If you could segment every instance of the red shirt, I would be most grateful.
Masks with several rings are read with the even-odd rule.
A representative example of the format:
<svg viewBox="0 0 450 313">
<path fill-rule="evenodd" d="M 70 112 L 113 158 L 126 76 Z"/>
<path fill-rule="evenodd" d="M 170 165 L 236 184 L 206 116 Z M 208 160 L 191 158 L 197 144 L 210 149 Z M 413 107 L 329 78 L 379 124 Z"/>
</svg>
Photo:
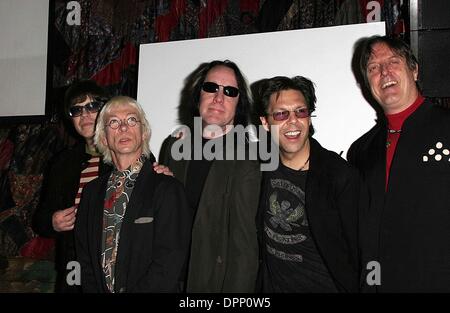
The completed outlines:
<svg viewBox="0 0 450 313">
<path fill-rule="evenodd" d="M 397 143 L 401 134 L 401 129 L 404 122 L 424 101 L 424 97 L 419 94 L 419 95 L 412 105 L 403 111 L 393 114 L 387 114 L 386 117 L 388 121 L 388 130 L 386 146 L 386 189 L 387 189 L 391 164 L 394 156 Z"/>
</svg>

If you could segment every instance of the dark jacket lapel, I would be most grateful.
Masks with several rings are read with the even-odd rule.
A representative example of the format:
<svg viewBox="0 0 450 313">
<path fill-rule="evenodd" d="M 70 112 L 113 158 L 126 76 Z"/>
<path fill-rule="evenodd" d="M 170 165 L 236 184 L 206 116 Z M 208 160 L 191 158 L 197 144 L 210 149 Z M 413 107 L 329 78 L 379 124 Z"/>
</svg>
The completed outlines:
<svg viewBox="0 0 450 313">
<path fill-rule="evenodd" d="M 104 200 L 107 186 L 107 182 L 109 178 L 109 173 L 99 177 L 96 186 L 96 190 L 95 194 L 99 196 L 94 198 L 95 203 L 91 206 L 96 209 L 93 210 L 93 218 L 91 224 L 92 239 L 93 251 L 97 251 L 93 255 L 93 264 L 97 264 L 93 269 L 100 269 L 95 273 L 97 281 L 101 282 L 101 287 L 103 292 L 108 292 L 104 276 L 102 269 L 101 257 L 102 251 L 102 244 L 103 220 L 103 216 Z"/>
<path fill-rule="evenodd" d="M 132 238 L 132 227 L 136 219 L 143 214 L 147 214 L 150 212 L 143 212 L 141 211 L 151 204 L 146 200 L 150 192 L 156 189 L 157 182 L 155 173 L 152 166 L 152 160 L 147 160 L 144 164 L 139 174 L 132 192 L 131 197 L 126 209 L 126 213 L 121 226 L 120 235 L 115 272 L 115 286 L 127 286 L 128 272 L 130 265 L 137 260 L 132 260 L 132 256 L 130 252 L 131 246 L 135 240 L 141 242 L 142 239 Z"/>
<path fill-rule="evenodd" d="M 324 148 L 314 139 L 310 137 L 310 166 L 308 172 L 306 187 L 306 207 L 311 233 L 316 244 L 317 249 L 335 281 L 339 290 L 349 292 L 355 292 L 357 288 L 357 268 L 351 269 L 346 260 L 350 257 L 344 253 L 351 253 L 351 260 L 357 260 L 357 251 L 353 251 L 349 241 L 346 248 L 350 251 L 343 252 L 342 247 L 334 246 L 330 242 L 329 234 L 352 233 L 355 237 L 357 233 L 356 217 L 353 229 L 344 229 L 344 225 L 341 220 L 343 218 L 350 218 L 353 216 L 343 216 L 341 210 L 346 210 L 349 208 L 344 208 L 336 207 L 335 189 L 339 184 L 341 177 L 336 177 L 339 172 L 334 169 L 335 163 L 334 158 L 330 158 Z M 345 171 L 341 174 L 348 175 Z M 345 196 L 352 196 L 349 193 Z"/>
</svg>

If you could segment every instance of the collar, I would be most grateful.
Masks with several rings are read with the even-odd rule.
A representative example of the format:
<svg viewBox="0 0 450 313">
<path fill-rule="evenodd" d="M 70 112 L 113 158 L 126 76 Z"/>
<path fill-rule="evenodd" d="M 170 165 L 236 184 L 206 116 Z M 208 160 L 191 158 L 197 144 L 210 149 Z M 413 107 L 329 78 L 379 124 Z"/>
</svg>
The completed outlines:
<svg viewBox="0 0 450 313">
<path fill-rule="evenodd" d="M 400 132 L 403 124 L 406 119 L 423 103 L 425 99 L 424 98 L 420 93 L 417 98 L 409 107 L 402 111 L 394 114 L 386 114 L 387 122 L 388 120 L 388 129 L 393 131 L 394 132 Z"/>
<path fill-rule="evenodd" d="M 124 175 L 127 176 L 134 174 L 138 174 L 140 171 L 147 158 L 146 157 L 143 153 L 137 160 L 126 169 L 123 171 L 121 171 L 115 166 L 114 165 L 113 174 L 120 176 Z"/>
</svg>

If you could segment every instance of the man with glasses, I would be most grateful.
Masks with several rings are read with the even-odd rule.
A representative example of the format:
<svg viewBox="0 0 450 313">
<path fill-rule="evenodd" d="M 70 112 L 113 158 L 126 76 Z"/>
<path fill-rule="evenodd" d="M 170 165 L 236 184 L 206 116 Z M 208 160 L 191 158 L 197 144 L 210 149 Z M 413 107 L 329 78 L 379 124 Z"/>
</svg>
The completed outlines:
<svg viewBox="0 0 450 313">
<path fill-rule="evenodd" d="M 120 95 L 107 102 L 98 117 L 94 140 L 106 163 L 112 165 L 113 169 L 89 183 L 85 186 L 77 215 L 75 235 L 77 258 L 81 266 L 81 286 L 84 292 L 106 293 L 125 292 L 179 292 L 178 279 L 188 254 L 191 228 L 191 214 L 182 185 L 172 177 L 155 173 L 153 169 L 149 145 L 150 127 L 142 108 L 134 99 Z"/>
<path fill-rule="evenodd" d="M 258 219 L 259 234 L 262 263 L 260 274 L 262 292 L 300 292 L 311 293 L 358 292 L 358 251 L 357 247 L 358 235 L 358 174 L 340 157 L 335 153 L 325 149 L 312 137 L 314 130 L 311 120 L 311 114 L 315 109 L 316 98 L 313 84 L 309 79 L 299 76 L 291 78 L 278 76 L 260 82 L 258 100 L 255 104 L 255 109 L 265 129 L 270 132 L 279 149 L 280 164 L 277 170 L 270 172 L 264 172 Z"/>
<path fill-rule="evenodd" d="M 431 100 L 423 97 L 416 82 L 419 74 L 418 63 L 409 46 L 400 39 L 383 36 L 374 36 L 360 40 L 359 47 L 361 54 L 359 67 L 365 86 L 371 91 L 378 114 L 377 124 L 353 144 L 348 153 L 348 160 L 360 170 L 368 188 L 370 203 L 368 210 L 364 211 L 361 241 L 362 252 L 363 281 L 364 291 L 391 292 L 450 292 L 450 111 L 433 104 Z"/>
<path fill-rule="evenodd" d="M 64 106 L 64 111 L 80 138 L 77 144 L 61 152 L 52 162 L 46 175 L 43 187 L 42 198 L 33 219 L 33 229 L 42 236 L 56 238 L 55 264 L 57 274 L 55 292 L 80 292 L 79 286 L 69 285 L 66 278 L 73 267 L 67 268 L 68 263 L 75 260 L 73 229 L 76 218 L 77 207 L 85 184 L 107 170 L 108 166 L 102 162 L 100 154 L 96 150 L 93 141 L 96 117 L 105 100 L 106 95 L 103 89 L 92 81 L 80 81 L 71 85 L 65 93 Z"/>
<path fill-rule="evenodd" d="M 238 125 L 247 126 L 249 117 L 250 101 L 247 84 L 237 65 L 230 61 L 213 61 L 200 65 L 187 79 L 180 106 L 180 121 L 191 128 L 189 134 L 194 134 L 194 138 L 188 135 L 181 137 L 169 137 L 163 144 L 160 155 L 160 163 L 168 166 L 185 187 L 194 217 L 191 249 L 187 275 L 187 292 L 254 292 L 258 265 L 258 252 L 255 221 L 260 185 L 260 174 L 258 162 L 245 159 L 238 160 L 233 152 L 239 147 L 245 149 L 246 144 L 245 140 L 239 141 L 235 136 L 234 131 Z M 173 154 L 180 141 L 188 149 L 187 158 L 178 158 Z M 221 157 L 210 158 L 202 152 L 209 151 L 208 147 L 215 147 L 214 154 Z M 227 153 L 234 156 L 230 159 L 226 157 Z M 226 146 L 233 139 L 234 145 Z M 200 145 L 194 145 L 197 139 Z"/>
</svg>

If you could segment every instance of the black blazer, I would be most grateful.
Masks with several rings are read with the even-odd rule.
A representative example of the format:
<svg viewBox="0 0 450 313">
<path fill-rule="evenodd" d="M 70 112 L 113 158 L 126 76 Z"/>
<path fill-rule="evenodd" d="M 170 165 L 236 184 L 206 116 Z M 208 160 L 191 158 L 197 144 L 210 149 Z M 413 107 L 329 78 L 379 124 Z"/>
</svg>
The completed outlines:
<svg viewBox="0 0 450 313">
<path fill-rule="evenodd" d="M 52 216 L 56 211 L 65 209 L 73 205 L 78 191 L 81 172 L 88 164 L 87 162 L 91 156 L 85 152 L 86 146 L 85 142 L 81 142 L 73 147 L 62 151 L 51 161 L 46 173 L 39 205 L 33 217 L 33 230 L 41 236 L 46 237 L 51 237 L 56 238 L 55 265 L 58 275 L 65 275 L 61 279 L 65 282 L 65 276 L 67 263 L 75 259 L 74 236 L 73 231 L 57 232 L 53 229 L 52 222 Z M 99 168 L 99 176 L 111 170 L 111 167 L 101 162 Z"/>
<path fill-rule="evenodd" d="M 348 161 L 359 169 L 368 189 L 367 194 L 369 205 L 362 213 L 362 231 L 361 238 L 362 266 L 364 270 L 369 261 L 378 261 L 381 268 L 381 286 L 369 286 L 365 281 L 366 271 L 363 276 L 363 291 L 394 292 L 450 292 L 450 110 L 433 105 L 427 98 L 404 122 L 390 170 L 389 182 L 386 190 L 385 178 L 386 174 L 386 145 L 387 129 L 385 120 L 380 120 L 373 128 L 352 144 L 348 154 Z"/>
<path fill-rule="evenodd" d="M 258 266 L 258 247 L 255 218 L 257 212 L 260 189 L 261 175 L 258 162 L 249 160 L 216 160 L 212 163 L 205 182 L 193 225 L 191 250 L 188 271 L 187 292 L 254 292 Z M 160 157 L 161 163 L 170 167 L 176 178 L 185 184 L 190 161 L 186 160 L 175 161 L 172 157 L 170 151 L 177 139 L 170 136 L 165 140 L 161 149 Z"/>
<path fill-rule="evenodd" d="M 178 287 L 178 279 L 188 254 L 191 232 L 192 219 L 190 209 L 182 185 L 173 178 L 162 174 L 156 174 L 153 170 L 151 161 L 147 160 L 144 164 L 138 177 L 129 202 L 121 228 L 115 273 L 115 292 L 176 292 Z M 101 264 L 101 248 L 104 199 L 109 173 L 91 182 L 85 186 L 77 215 L 75 230 L 75 237 L 77 258 L 81 266 L 81 279 L 83 292 L 108 292 L 105 282 Z"/>
</svg>

